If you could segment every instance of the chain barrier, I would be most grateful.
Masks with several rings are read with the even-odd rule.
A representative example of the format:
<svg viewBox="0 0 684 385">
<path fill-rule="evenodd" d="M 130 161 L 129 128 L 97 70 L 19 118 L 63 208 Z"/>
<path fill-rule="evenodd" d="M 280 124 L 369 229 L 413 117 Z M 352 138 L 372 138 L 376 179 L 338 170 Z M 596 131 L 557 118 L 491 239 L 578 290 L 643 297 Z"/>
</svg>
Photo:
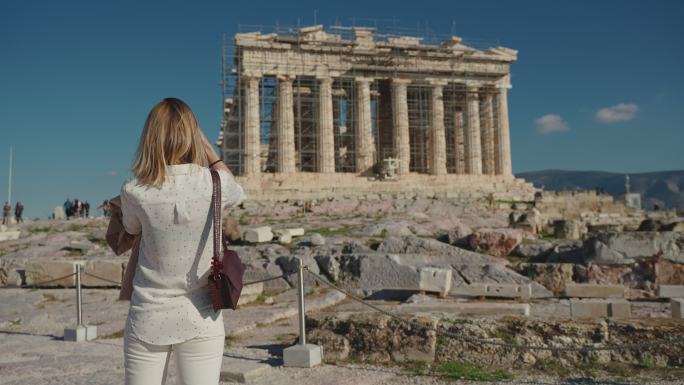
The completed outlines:
<svg viewBox="0 0 684 385">
<path fill-rule="evenodd" d="M 106 282 L 112 283 L 118 286 L 121 286 L 121 282 L 111 280 L 94 274 L 87 272 L 84 271 L 83 274 Z"/>
<path fill-rule="evenodd" d="M 41 286 L 47 283 L 57 281 L 74 276 L 76 275 L 75 271 L 74 273 L 59 277 L 50 279 L 48 280 L 35 283 L 33 283 L 30 285 L 22 285 L 21 288 L 38 288 L 38 286 Z M 42 274 L 37 272 L 24 270 L 25 273 Z"/>
<path fill-rule="evenodd" d="M 266 282 L 288 277 L 289 276 L 297 272 L 291 272 L 293 273 L 288 273 L 277 276 L 274 276 L 258 280 L 243 283 L 243 286 L 253 285 L 254 284 Z M 108 282 L 113 283 L 120 286 L 122 282 L 113 281 L 97 275 L 87 272 L 83 272 L 83 274 L 87 275 L 100 280 Z"/>
<path fill-rule="evenodd" d="M 362 298 L 348 291 L 337 286 L 329 281 L 325 278 L 313 272 L 304 265 L 303 270 L 310 275 L 317 281 L 343 294 L 349 298 L 375 311 L 385 315 L 406 325 L 434 332 L 454 339 L 473 344 L 489 345 L 521 350 L 534 350 L 560 352 L 584 352 L 628 350 L 634 350 L 678 342 L 682 342 L 680 338 L 671 338 L 667 340 L 655 341 L 633 344 L 620 344 L 600 346 L 561 347 L 519 344 L 495 341 L 488 339 L 467 336 L 451 332 L 447 330 L 440 330 L 434 327 L 425 325 L 413 319 L 406 319 L 366 301 Z M 243 283 L 243 286 L 266 282 L 288 277 L 299 272 L 296 271 L 280 275 Z M 67 275 L 40 282 L 22 286 L 22 288 L 33 288 L 74 276 L 78 273 L 72 273 Z M 121 282 L 114 281 L 88 272 L 82 273 L 100 280 L 120 286 Z M 25 271 L 29 273 L 37 273 L 32 271 Z"/>
<path fill-rule="evenodd" d="M 298 273 L 296 271 L 294 272 L 287 273 L 277 276 L 273 276 L 258 280 L 243 283 L 243 286 L 247 286 L 271 281 L 283 278 L 287 278 L 291 275 Z M 77 275 L 76 273 L 72 273 L 67 275 L 40 282 L 34 283 L 30 285 L 24 285 L 20 288 L 37 288 L 42 285 L 52 282 L 57 281 Z M 120 281 L 116 281 L 105 278 L 98 275 L 83 271 L 82 274 L 119 286 L 122 284 Z M 27 273 L 31 273 L 38 274 L 37 272 L 23 270 Z"/>
<path fill-rule="evenodd" d="M 520 344 L 509 343 L 474 337 L 470 337 L 454 333 L 447 330 L 439 330 L 435 327 L 427 326 L 415 320 L 407 320 L 393 313 L 365 301 L 361 298 L 335 285 L 324 278 L 305 267 L 305 271 L 313 277 L 317 281 L 327 286 L 344 294 L 351 299 L 402 323 L 444 335 L 451 338 L 474 344 L 491 345 L 521 350 L 534 350 L 560 352 L 580 352 L 603 351 L 628 350 L 633 350 L 661 345 L 675 342 L 679 339 L 674 339 L 634 344 L 621 344 L 601 346 L 558 347 Z"/>
<path fill-rule="evenodd" d="M 297 271 L 293 271 L 295 272 L 286 273 L 278 276 L 274 276 L 263 279 L 253 281 L 245 282 L 244 281 L 243 286 L 253 285 L 254 284 L 271 281 L 276 280 L 281 278 L 285 278 L 297 273 Z"/>
</svg>

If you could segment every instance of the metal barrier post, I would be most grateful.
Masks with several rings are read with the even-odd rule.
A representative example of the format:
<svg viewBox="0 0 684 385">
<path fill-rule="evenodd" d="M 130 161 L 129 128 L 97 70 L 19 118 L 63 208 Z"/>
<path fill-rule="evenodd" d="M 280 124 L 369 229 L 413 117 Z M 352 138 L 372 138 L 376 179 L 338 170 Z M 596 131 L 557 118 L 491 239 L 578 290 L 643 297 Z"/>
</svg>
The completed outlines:
<svg viewBox="0 0 684 385">
<path fill-rule="evenodd" d="M 320 345 L 306 344 L 305 315 L 304 280 L 304 265 L 301 258 L 296 257 L 298 270 L 298 283 L 297 288 L 298 292 L 299 328 L 299 343 L 284 349 L 283 354 L 284 366 L 310 368 L 321 363 L 323 355 L 323 351 Z"/>
<path fill-rule="evenodd" d="M 87 325 L 83 323 L 82 310 L 82 299 L 81 274 L 82 262 L 74 262 L 75 274 L 75 278 L 77 318 L 77 323 L 76 327 L 64 329 L 64 340 L 78 342 L 92 340 L 97 337 L 97 330 L 96 326 Z"/>
<path fill-rule="evenodd" d="M 77 326 L 83 326 L 82 319 L 82 298 L 81 293 L 82 295 L 81 288 L 81 265 L 78 263 L 75 264 L 76 272 L 76 290 L 77 312 Z"/>
<path fill-rule="evenodd" d="M 304 266 L 302 260 L 299 258 L 297 258 L 298 264 L 298 293 L 299 327 L 299 345 L 306 345 L 305 313 L 304 290 Z"/>
</svg>

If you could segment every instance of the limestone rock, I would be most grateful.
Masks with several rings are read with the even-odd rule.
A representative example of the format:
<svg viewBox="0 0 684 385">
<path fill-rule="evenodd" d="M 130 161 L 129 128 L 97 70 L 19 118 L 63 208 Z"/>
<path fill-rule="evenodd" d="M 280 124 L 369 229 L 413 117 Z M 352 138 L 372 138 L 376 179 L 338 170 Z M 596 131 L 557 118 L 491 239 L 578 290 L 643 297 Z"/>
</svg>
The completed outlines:
<svg viewBox="0 0 684 385">
<path fill-rule="evenodd" d="M 661 227 L 660 231 L 670 231 L 680 233 L 684 233 L 684 221 L 680 221 L 676 222 L 670 223 Z"/>
<path fill-rule="evenodd" d="M 674 263 L 670 261 L 662 259 L 658 259 L 654 265 L 654 281 L 659 284 L 676 285 L 684 285 L 684 264 L 678 263 Z"/>
<path fill-rule="evenodd" d="M 295 273 L 284 278 L 293 286 L 296 286 L 297 282 L 297 277 L 298 265 L 297 258 L 301 258 L 304 265 L 307 266 L 310 271 L 316 274 L 321 274 L 317 263 L 311 254 L 298 254 L 300 255 L 287 256 L 283 256 L 276 259 L 276 264 L 280 267 L 283 274 Z M 318 285 L 317 281 L 308 274 L 304 274 L 305 285 L 308 287 L 312 287 Z"/>
<path fill-rule="evenodd" d="M 256 243 L 264 242 L 268 242 L 272 240 L 274 236 L 271 230 L 271 226 L 261 226 L 263 227 L 258 227 L 245 230 L 243 237 L 247 242 Z"/>
<path fill-rule="evenodd" d="M 583 242 L 579 240 L 563 240 L 555 245 L 547 257 L 547 261 L 553 263 L 581 263 L 583 260 L 585 252 Z"/>
<path fill-rule="evenodd" d="M 320 271 L 333 281 L 338 281 L 340 278 L 341 270 L 340 263 L 338 259 L 332 256 L 328 255 L 319 255 L 314 257 L 319 267 Z"/>
<path fill-rule="evenodd" d="M 325 245 L 326 241 L 324 237 L 320 234 L 319 233 L 315 233 L 310 236 L 310 241 L 312 245 L 316 246 L 320 246 Z"/>
<path fill-rule="evenodd" d="M 280 233 L 278 236 L 278 242 L 282 244 L 288 244 L 292 242 L 292 235 L 288 232 L 284 232 L 286 233 Z"/>
<path fill-rule="evenodd" d="M 464 224 L 458 224 L 458 225 L 446 232 L 439 235 L 438 239 L 443 242 L 447 243 L 451 245 L 460 247 L 467 246 L 467 239 L 474 231 L 468 226 Z"/>
<path fill-rule="evenodd" d="M 549 290 L 540 284 L 531 280 L 527 277 L 523 276 L 501 264 L 482 264 L 478 265 L 468 264 L 459 265 L 455 264 L 451 266 L 454 271 L 453 277 L 452 292 L 459 295 L 459 288 L 474 284 L 519 284 L 517 285 L 531 284 L 532 298 L 541 298 L 550 297 L 554 294 Z"/>
<path fill-rule="evenodd" d="M 123 275 L 123 260 L 89 260 L 83 265 L 81 281 L 84 286 L 99 287 L 106 287 L 115 286 L 122 281 Z M 106 281 L 90 275 L 84 273 L 92 274 L 105 279 Z"/>
<path fill-rule="evenodd" d="M 334 363 L 334 362 L 347 359 L 351 351 L 350 343 L 348 339 L 341 335 L 333 333 L 332 331 L 320 329 L 316 329 L 307 333 L 307 340 L 314 344 L 320 345 L 324 347 L 324 361 L 328 363 Z"/>
<path fill-rule="evenodd" d="M 393 255 L 386 255 L 381 257 L 362 257 L 360 260 L 360 272 L 359 281 L 364 289 L 383 290 L 421 290 L 435 292 L 445 295 L 451 290 L 452 275 L 451 270 L 447 268 L 443 268 L 426 266 L 417 266 L 410 264 L 404 264 L 400 257 Z"/>
<path fill-rule="evenodd" d="M 386 219 L 376 224 L 370 224 L 364 227 L 361 231 L 362 234 L 366 236 L 398 236 L 400 237 L 413 235 L 413 233 L 409 227 L 411 222 L 393 220 L 391 219 Z"/>
<path fill-rule="evenodd" d="M 35 262 L 31 261 L 26 263 L 25 270 L 26 285 L 39 285 L 42 287 L 52 287 L 56 286 L 67 287 L 73 287 L 75 282 L 75 277 L 73 276 L 67 277 L 43 284 L 42 282 L 48 281 L 74 273 L 75 271 L 74 263 L 70 261 L 55 261 Z"/>
<path fill-rule="evenodd" d="M 613 233 L 599 234 L 585 242 L 585 249 L 584 262 L 611 264 L 629 264 L 641 259 L 658 256 L 673 262 L 684 263 L 684 234 L 673 232 L 627 232 L 623 233 Z"/>
<path fill-rule="evenodd" d="M 468 244 L 471 250 L 477 251 L 480 250 L 484 250 L 489 254 L 494 256 L 503 257 L 508 256 L 513 249 L 522 241 L 523 237 L 522 231 L 518 229 L 492 229 L 482 228 L 477 230 L 468 237 Z"/>
<path fill-rule="evenodd" d="M 470 251 L 441 242 L 435 239 L 413 236 L 409 236 L 404 238 L 392 237 L 388 237 L 380 243 L 376 251 L 381 252 L 403 254 L 420 254 L 432 257 L 436 264 L 441 264 L 443 260 L 445 263 L 461 263 L 465 264 L 470 263 L 474 264 L 493 263 L 501 263 L 505 261 L 495 257 Z"/>
<path fill-rule="evenodd" d="M 530 260 L 540 261 L 545 260 L 546 256 L 550 253 L 553 248 L 553 244 L 551 242 L 544 240 L 531 240 L 529 241 L 525 240 L 517 246 L 510 254 L 512 255 Z"/>
<path fill-rule="evenodd" d="M 546 263 L 521 263 L 514 266 L 515 270 L 522 275 L 530 278 L 537 283 L 540 284 L 555 294 L 559 294 L 563 292 L 567 284 L 573 282 L 574 268 L 574 264 Z"/>
<path fill-rule="evenodd" d="M 573 220 L 557 220 L 553 222 L 554 230 L 554 237 L 558 239 L 580 239 L 583 232 L 582 229 L 582 225 L 579 221 Z"/>
<path fill-rule="evenodd" d="M 19 238 L 21 233 L 21 231 L 17 230 L 8 229 L 4 231 L 0 231 L 0 242 L 11 240 L 15 240 Z"/>
<path fill-rule="evenodd" d="M 241 239 L 241 234 L 239 224 L 239 222 L 231 216 L 225 215 L 223 219 L 222 227 L 223 235 L 229 242 L 234 242 Z"/>
</svg>

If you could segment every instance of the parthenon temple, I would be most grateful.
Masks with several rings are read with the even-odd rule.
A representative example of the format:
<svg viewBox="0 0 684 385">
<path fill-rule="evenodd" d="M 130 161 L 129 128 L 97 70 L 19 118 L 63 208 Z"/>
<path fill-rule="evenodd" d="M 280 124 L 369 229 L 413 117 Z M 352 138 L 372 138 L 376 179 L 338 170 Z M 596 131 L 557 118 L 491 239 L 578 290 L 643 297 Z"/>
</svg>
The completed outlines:
<svg viewBox="0 0 684 385">
<path fill-rule="evenodd" d="M 433 193 L 531 193 L 531 185 L 512 175 L 508 106 L 510 66 L 517 58 L 517 51 L 502 46 L 480 50 L 467 45 L 456 35 L 439 42 L 426 44 L 423 37 L 379 33 L 372 27 L 335 27 L 330 31 L 316 25 L 272 33 L 259 31 L 236 34 L 232 42 L 225 40 L 223 57 L 223 95 L 224 111 L 219 139 L 223 158 L 250 195 L 284 197 L 289 192 L 319 197 L 337 193 L 399 192 L 406 191 Z"/>
</svg>

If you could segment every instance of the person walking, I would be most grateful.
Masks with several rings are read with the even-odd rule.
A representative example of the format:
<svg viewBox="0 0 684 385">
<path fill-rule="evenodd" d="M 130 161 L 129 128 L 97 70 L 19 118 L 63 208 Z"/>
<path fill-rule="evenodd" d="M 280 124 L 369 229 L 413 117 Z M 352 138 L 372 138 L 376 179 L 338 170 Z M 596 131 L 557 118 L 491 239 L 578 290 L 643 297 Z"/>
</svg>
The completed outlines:
<svg viewBox="0 0 684 385">
<path fill-rule="evenodd" d="M 83 205 L 83 208 L 85 213 L 85 217 L 88 218 L 89 218 L 89 215 L 90 205 L 88 201 L 85 201 Z"/>
<path fill-rule="evenodd" d="M 3 207 L 3 225 L 8 225 L 11 213 L 11 206 L 8 201 L 6 201 Z"/>
<path fill-rule="evenodd" d="M 63 205 L 63 206 L 67 220 L 69 219 L 72 214 L 72 209 L 73 205 L 70 199 L 67 198 Z"/>
<path fill-rule="evenodd" d="M 23 221 L 22 215 L 23 213 L 24 208 L 23 204 L 19 201 L 18 200 L 15 206 L 15 219 L 17 223 L 22 223 Z"/>
<path fill-rule="evenodd" d="M 124 332 L 124 364 L 126 385 L 156 385 L 165 383 L 168 363 L 173 352 L 181 385 L 213 385 L 218 384 L 222 360 L 225 334 L 222 310 L 214 311 L 209 295 L 208 278 L 211 269 L 213 225 L 210 208 L 213 188 L 210 168 L 218 172 L 221 184 L 221 208 L 232 207 L 241 203 L 245 197 L 244 191 L 226 165 L 222 162 L 201 130 L 190 107 L 178 98 L 167 98 L 155 105 L 149 113 L 143 129 L 132 169 L 134 177 L 121 186 L 121 201 L 122 223 L 127 233 L 141 236 L 138 264 L 133 279 L 133 290 Z"/>
</svg>

